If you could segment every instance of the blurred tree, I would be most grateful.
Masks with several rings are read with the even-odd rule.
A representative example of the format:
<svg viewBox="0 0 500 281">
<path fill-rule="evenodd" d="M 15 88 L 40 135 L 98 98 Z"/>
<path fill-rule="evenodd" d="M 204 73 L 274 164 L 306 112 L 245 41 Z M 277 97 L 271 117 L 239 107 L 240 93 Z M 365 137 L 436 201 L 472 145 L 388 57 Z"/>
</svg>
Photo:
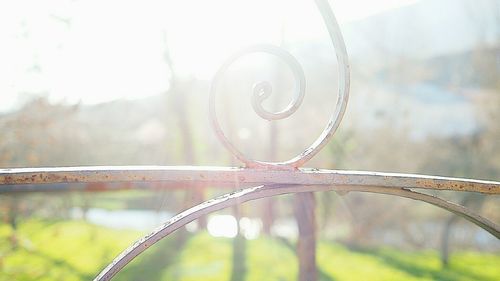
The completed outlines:
<svg viewBox="0 0 500 281">
<path fill-rule="evenodd" d="M 175 114 L 175 118 L 177 118 L 178 128 L 181 135 L 181 144 L 184 161 L 189 165 L 196 165 L 197 163 L 196 154 L 193 143 L 194 134 L 193 129 L 189 120 L 190 115 L 187 110 L 190 103 L 188 101 L 188 96 L 195 81 L 194 79 L 190 78 L 186 80 L 182 79 L 176 70 L 169 46 L 168 47 L 167 33 L 164 31 L 164 43 L 165 41 L 164 55 L 165 61 L 170 70 L 169 84 L 169 88 L 168 92 L 170 108 Z M 191 189 L 186 192 L 186 208 L 200 203 L 204 201 L 205 194 L 205 189 L 200 187 Z M 205 216 L 198 219 L 199 227 L 203 229 L 206 228 L 207 221 Z"/>
</svg>

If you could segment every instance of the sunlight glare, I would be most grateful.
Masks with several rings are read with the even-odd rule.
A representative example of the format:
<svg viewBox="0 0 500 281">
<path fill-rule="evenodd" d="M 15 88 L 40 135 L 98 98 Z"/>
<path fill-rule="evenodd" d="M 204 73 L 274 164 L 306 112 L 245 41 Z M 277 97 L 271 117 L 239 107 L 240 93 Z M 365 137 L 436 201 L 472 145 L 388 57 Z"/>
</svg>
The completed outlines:
<svg viewBox="0 0 500 281">
<path fill-rule="evenodd" d="M 239 224 L 242 232 L 244 236 L 247 240 L 251 240 L 256 239 L 259 237 L 262 227 L 262 223 L 260 219 L 254 219 L 246 217 L 244 217 L 240 219 Z"/>
<path fill-rule="evenodd" d="M 230 215 L 217 215 L 209 217 L 207 227 L 208 231 L 211 236 L 218 237 L 235 238 L 238 232 L 238 228 L 237 221 L 235 217 Z"/>
<path fill-rule="evenodd" d="M 280 45 L 284 31 L 289 40 L 314 40 L 325 35 L 325 29 L 318 12 L 310 1 L 262 0 L 249 1 L 219 0 L 122 1 L 112 0 L 103 2 L 95 0 L 73 2 L 69 0 L 41 3 L 37 1 L 23 0 L 0 3 L 0 42 L 2 46 L 0 70 L 0 90 L 1 95 L 0 112 L 23 102 L 30 95 L 49 95 L 52 101 L 80 102 L 93 104 L 119 99 L 135 99 L 163 93 L 168 90 L 170 71 L 164 56 L 167 48 L 173 58 L 176 75 L 208 80 L 225 59 L 236 50 L 259 43 Z M 375 1 L 353 0 L 330 1 L 340 23 L 344 24 L 387 10 L 414 3 L 417 0 L 381 0 Z"/>
</svg>

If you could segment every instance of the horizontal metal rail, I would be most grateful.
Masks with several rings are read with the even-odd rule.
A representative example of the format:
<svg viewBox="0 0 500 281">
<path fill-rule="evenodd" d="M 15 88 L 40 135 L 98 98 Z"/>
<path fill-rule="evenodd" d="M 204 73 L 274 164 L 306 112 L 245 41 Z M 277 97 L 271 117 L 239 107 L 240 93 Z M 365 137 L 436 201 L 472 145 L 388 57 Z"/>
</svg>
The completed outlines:
<svg viewBox="0 0 500 281">
<path fill-rule="evenodd" d="M 171 187 L 181 185 L 225 187 L 234 187 L 238 188 L 272 184 L 309 186 L 313 185 L 332 186 L 357 186 L 418 189 L 447 190 L 475 192 L 490 194 L 500 194 L 500 182 L 409 174 L 318 169 L 309 169 L 305 168 L 280 170 L 242 168 L 232 167 L 204 167 L 182 166 L 96 166 L 90 167 L 35 168 L 0 169 L 0 193 L 11 192 L 60 191 L 67 189 L 60 184 L 77 183 L 112 183 L 127 182 L 132 183 L 161 182 Z M 73 190 L 112 190 L 136 188 L 134 185 L 84 186 L 75 185 L 67 188 Z"/>
</svg>

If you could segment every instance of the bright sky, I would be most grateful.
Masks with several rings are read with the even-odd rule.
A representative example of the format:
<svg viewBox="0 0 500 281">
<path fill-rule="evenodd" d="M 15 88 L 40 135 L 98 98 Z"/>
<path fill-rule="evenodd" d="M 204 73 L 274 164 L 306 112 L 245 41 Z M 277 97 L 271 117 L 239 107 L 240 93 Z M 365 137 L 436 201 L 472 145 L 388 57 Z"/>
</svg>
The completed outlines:
<svg viewBox="0 0 500 281">
<path fill-rule="evenodd" d="M 65 100 L 69 102 L 99 103 L 119 98 L 138 98 L 162 93 L 168 89 L 168 68 L 164 59 L 164 51 L 167 42 L 175 62 L 175 70 L 182 75 L 192 75 L 202 79 L 209 79 L 222 61 L 234 51 L 245 46 L 263 42 L 279 44 L 283 22 L 286 22 L 286 35 L 301 41 L 324 35 L 324 28 L 312 1 L 268 0 L 239 1 L 231 0 L 172 0 L 168 1 L 152 0 L 143 1 L 53 0 L 0 1 L 0 111 L 8 110 L 20 104 L 32 95 L 47 94 L 54 100 Z M 415 0 L 330 0 L 331 5 L 341 25 L 384 11 L 416 2 Z"/>
</svg>

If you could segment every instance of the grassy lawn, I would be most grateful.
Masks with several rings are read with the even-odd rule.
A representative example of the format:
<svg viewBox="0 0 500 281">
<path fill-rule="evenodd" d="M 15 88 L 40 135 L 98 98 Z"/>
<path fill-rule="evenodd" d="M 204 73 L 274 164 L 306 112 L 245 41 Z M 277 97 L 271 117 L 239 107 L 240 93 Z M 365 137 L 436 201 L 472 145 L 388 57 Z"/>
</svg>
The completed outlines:
<svg viewBox="0 0 500 281">
<path fill-rule="evenodd" d="M 12 229 L 8 225 L 0 224 L 0 281 L 15 280 L 90 280 L 123 249 L 143 234 L 139 232 L 113 230 L 95 226 L 79 221 L 51 221 L 30 220 L 20 223 L 17 235 L 17 247 L 13 248 L 11 240 Z M 353 250 L 336 243 L 321 241 L 318 248 L 318 262 L 321 280 L 496 280 L 500 280 L 500 255 L 470 252 L 455 253 L 451 258 L 449 268 L 443 270 L 436 251 L 403 252 L 390 248 L 363 250 Z M 232 239 L 214 238 L 203 232 L 195 235 L 180 233 L 159 243 L 135 260 L 116 276 L 114 280 L 173 280 L 180 281 L 203 280 L 229 280 L 232 268 Z M 267 238 L 246 241 L 244 269 L 246 273 L 246 280 L 294 280 L 298 270 L 293 248 L 275 239 Z"/>
</svg>

